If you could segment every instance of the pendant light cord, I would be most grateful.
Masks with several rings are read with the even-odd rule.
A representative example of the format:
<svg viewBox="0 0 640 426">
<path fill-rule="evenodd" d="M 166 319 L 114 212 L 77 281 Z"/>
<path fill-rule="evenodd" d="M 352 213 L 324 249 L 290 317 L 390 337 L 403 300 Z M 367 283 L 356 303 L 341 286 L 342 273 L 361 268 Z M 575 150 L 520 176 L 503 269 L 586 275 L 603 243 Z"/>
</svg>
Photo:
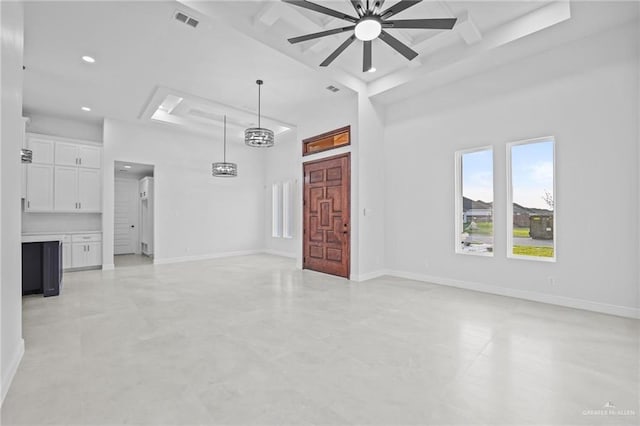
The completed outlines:
<svg viewBox="0 0 640 426">
<path fill-rule="evenodd" d="M 224 115 L 224 130 L 223 149 L 223 162 L 227 163 L 226 162 L 226 115 Z"/>
<path fill-rule="evenodd" d="M 258 83 L 259 90 L 259 94 L 258 99 L 259 97 L 258 110 L 258 128 L 261 128 L 261 83 L 262 82 Z"/>
</svg>

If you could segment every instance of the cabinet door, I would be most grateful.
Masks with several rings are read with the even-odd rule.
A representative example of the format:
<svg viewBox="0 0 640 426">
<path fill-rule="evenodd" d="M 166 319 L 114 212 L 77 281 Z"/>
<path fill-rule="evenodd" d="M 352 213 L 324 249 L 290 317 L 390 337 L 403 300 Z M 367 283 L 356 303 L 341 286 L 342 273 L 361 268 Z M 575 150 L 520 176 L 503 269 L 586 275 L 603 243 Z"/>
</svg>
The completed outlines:
<svg viewBox="0 0 640 426">
<path fill-rule="evenodd" d="M 87 248 L 86 255 L 86 266 L 97 266 L 102 264 L 102 255 L 101 251 L 102 243 L 100 242 L 93 242 L 85 244 Z"/>
<path fill-rule="evenodd" d="M 56 142 L 55 147 L 55 164 L 63 166 L 77 166 L 79 162 L 79 152 L 78 145 L 76 144 L 64 142 Z"/>
<path fill-rule="evenodd" d="M 29 136 L 28 140 L 27 147 L 32 150 L 32 163 L 43 164 L 53 164 L 54 160 L 54 143 L 53 141 L 37 137 Z"/>
<path fill-rule="evenodd" d="M 95 169 L 90 169 L 78 168 L 78 200 L 80 209 L 78 210 L 85 212 L 101 212 L 101 170 Z"/>
<path fill-rule="evenodd" d="M 71 267 L 76 268 L 83 267 L 87 266 L 87 244 L 83 243 L 73 243 L 71 246 L 72 253 L 71 260 Z"/>
<path fill-rule="evenodd" d="M 43 211 L 53 211 L 54 205 L 53 193 L 54 191 L 53 185 L 54 177 L 54 166 L 41 164 L 27 164 L 27 196 L 25 209 L 30 212 Z"/>
<path fill-rule="evenodd" d="M 55 174 L 54 207 L 56 211 L 77 211 L 79 208 L 78 201 L 78 169 L 74 167 L 55 166 Z"/>
<path fill-rule="evenodd" d="M 62 244 L 62 253 L 63 265 L 63 269 L 68 269 L 72 267 L 72 247 L 70 243 L 64 242 Z"/>
<path fill-rule="evenodd" d="M 85 146 L 79 145 L 79 166 L 89 168 L 93 168 L 97 169 L 101 168 L 101 148 L 92 146 Z"/>
</svg>

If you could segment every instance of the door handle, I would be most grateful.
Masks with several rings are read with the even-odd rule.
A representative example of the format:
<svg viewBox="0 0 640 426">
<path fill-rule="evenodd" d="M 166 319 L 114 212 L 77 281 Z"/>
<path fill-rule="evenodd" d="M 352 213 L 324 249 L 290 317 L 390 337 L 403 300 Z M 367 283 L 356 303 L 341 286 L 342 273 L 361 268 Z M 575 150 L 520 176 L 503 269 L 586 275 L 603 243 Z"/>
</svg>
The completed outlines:
<svg viewBox="0 0 640 426">
<path fill-rule="evenodd" d="M 133 225 L 129 226 L 132 228 L 135 228 L 135 226 Z"/>
</svg>

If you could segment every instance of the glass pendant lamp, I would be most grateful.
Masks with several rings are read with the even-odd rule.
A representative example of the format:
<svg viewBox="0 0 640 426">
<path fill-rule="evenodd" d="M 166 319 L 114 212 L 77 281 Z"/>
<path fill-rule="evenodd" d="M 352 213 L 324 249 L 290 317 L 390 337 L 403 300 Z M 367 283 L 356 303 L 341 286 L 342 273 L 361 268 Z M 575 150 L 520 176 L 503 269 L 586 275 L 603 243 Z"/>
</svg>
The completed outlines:
<svg viewBox="0 0 640 426">
<path fill-rule="evenodd" d="M 261 100 L 260 96 L 261 92 L 261 85 L 263 85 L 263 80 L 257 80 L 256 83 L 258 86 L 258 127 L 248 128 L 245 131 L 245 144 L 252 147 L 272 147 L 274 144 L 274 133 L 272 130 L 261 127 L 261 115 L 260 104 Z"/>
<path fill-rule="evenodd" d="M 223 155 L 223 162 L 216 162 L 212 163 L 212 176 L 217 177 L 237 177 L 237 164 L 235 163 L 226 162 L 226 114 L 224 117 L 224 124 Z"/>
</svg>

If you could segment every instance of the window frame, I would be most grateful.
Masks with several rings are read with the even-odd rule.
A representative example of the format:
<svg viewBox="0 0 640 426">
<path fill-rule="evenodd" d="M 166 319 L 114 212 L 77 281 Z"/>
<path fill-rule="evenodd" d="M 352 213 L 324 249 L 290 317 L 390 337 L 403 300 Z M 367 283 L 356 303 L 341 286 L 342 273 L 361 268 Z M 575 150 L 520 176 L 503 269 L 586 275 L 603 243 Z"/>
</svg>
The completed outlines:
<svg viewBox="0 0 640 426">
<path fill-rule="evenodd" d="M 282 238 L 287 239 L 294 239 L 294 209 L 295 187 L 295 181 L 291 180 L 287 180 L 282 183 Z"/>
<path fill-rule="evenodd" d="M 311 155 L 335 149 L 346 147 L 351 145 L 351 127 L 352 126 L 348 125 L 343 127 L 326 132 L 303 140 L 302 143 L 302 153 L 303 157 L 309 155 Z M 308 151 L 308 145 L 321 140 L 336 136 L 341 134 L 345 132 L 348 136 L 348 142 L 340 145 L 335 145 L 325 148 L 313 151 Z"/>
<path fill-rule="evenodd" d="M 496 209 L 495 198 L 495 181 L 496 177 L 495 168 L 495 151 L 493 145 L 486 145 L 486 146 L 470 148 L 456 151 L 455 156 L 455 220 L 454 249 L 456 254 L 486 257 L 494 257 L 496 244 L 495 237 L 495 213 Z M 493 198 L 492 203 L 493 243 L 491 252 L 475 252 L 463 251 L 461 247 L 461 241 L 460 237 L 464 228 L 462 218 L 464 213 L 463 206 L 463 195 L 462 190 L 463 174 L 463 165 L 462 161 L 463 155 L 483 151 L 491 151 L 492 165 L 492 188 Z"/>
<path fill-rule="evenodd" d="M 506 246 L 507 250 L 507 258 L 512 259 L 555 263 L 557 260 L 558 244 L 557 237 L 557 195 L 556 152 L 556 147 L 557 141 L 554 136 L 540 137 L 510 142 L 506 144 L 506 191 L 507 235 L 507 242 Z M 513 254 L 513 193 L 512 170 L 512 148 L 516 146 L 532 144 L 542 142 L 552 142 L 552 147 L 553 159 L 552 163 L 553 175 L 553 183 L 552 188 L 554 200 L 553 215 L 553 257 L 519 255 Z"/>
</svg>

